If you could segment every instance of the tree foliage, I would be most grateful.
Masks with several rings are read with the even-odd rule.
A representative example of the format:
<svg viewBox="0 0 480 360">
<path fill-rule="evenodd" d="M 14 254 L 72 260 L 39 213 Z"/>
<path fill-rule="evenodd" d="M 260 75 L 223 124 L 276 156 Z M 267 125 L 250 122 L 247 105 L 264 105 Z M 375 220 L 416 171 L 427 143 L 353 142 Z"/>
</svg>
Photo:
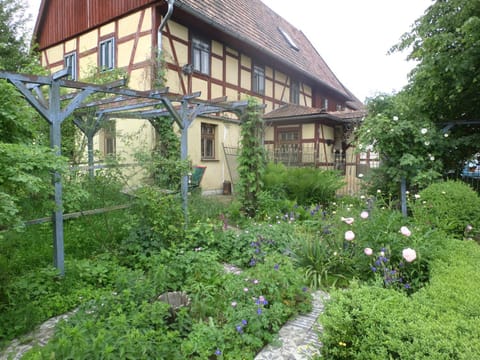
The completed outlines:
<svg viewBox="0 0 480 360">
<path fill-rule="evenodd" d="M 15 88 L 4 80 L 0 80 L 0 229 L 20 226 L 26 209 L 33 206 L 36 200 L 46 203 L 53 189 L 51 185 L 51 177 L 52 171 L 61 169 L 64 161 L 55 155 L 53 151 L 44 145 L 48 143 L 48 133 L 46 123 L 26 101 Z M 31 52 L 26 29 L 25 4 L 14 0 L 0 0 L 0 70 L 16 72 L 41 73 L 37 57 Z"/>
<path fill-rule="evenodd" d="M 373 151 L 379 153 L 381 157 L 381 167 L 375 170 L 371 180 L 373 190 L 380 189 L 390 192 L 398 188 L 398 184 L 402 178 L 408 179 L 410 185 L 423 187 L 441 175 L 442 162 L 440 158 L 446 139 L 432 121 L 427 117 L 415 112 L 415 107 L 409 105 L 409 98 L 403 93 L 393 95 L 382 94 L 367 102 L 368 114 L 361 127 L 357 131 L 359 151 Z"/>
<path fill-rule="evenodd" d="M 391 51 L 410 51 L 408 59 L 418 62 L 409 77 L 409 83 L 399 94 L 381 95 L 367 101 L 369 114 L 358 133 L 360 145 L 379 152 L 383 158 L 380 170 L 375 171 L 376 178 L 398 187 L 399 178 L 406 177 L 412 184 L 423 186 L 449 171 L 461 169 L 464 161 L 479 151 L 480 126 L 476 124 L 464 124 L 468 121 L 479 120 L 480 106 L 480 0 L 438 0 L 427 9 L 424 15 L 415 22 L 410 32 L 403 35 L 401 40 Z M 455 124 L 452 128 L 449 124 Z"/>
<path fill-rule="evenodd" d="M 441 129 L 448 122 L 462 120 L 466 121 L 477 120 L 480 113 L 480 0 L 438 0 L 428 8 L 424 16 L 416 21 L 411 32 L 404 34 L 399 44 L 393 47 L 391 51 L 411 50 L 408 58 L 419 62 L 411 73 L 409 84 L 405 90 L 410 100 L 410 105 L 415 107 L 415 113 L 425 115 Z M 466 158 L 478 151 L 478 141 L 480 130 L 478 125 L 459 125 L 452 128 L 448 134 L 450 140 L 445 149 L 442 157 L 449 168 L 458 167 Z"/>
<path fill-rule="evenodd" d="M 39 64 L 36 55 L 30 49 L 29 32 L 27 26 L 29 18 L 26 14 L 26 4 L 24 0 L 0 0 L 0 70 L 19 72 L 30 70 L 34 68 L 39 69 Z"/>
</svg>

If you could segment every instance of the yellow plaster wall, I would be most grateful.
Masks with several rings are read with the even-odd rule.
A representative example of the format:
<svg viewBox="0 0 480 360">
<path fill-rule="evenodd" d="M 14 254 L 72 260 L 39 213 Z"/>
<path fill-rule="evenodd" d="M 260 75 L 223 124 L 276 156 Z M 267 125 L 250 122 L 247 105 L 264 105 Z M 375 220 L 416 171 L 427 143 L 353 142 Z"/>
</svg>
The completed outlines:
<svg viewBox="0 0 480 360">
<path fill-rule="evenodd" d="M 215 84 L 212 84 L 211 87 L 211 97 L 215 99 L 223 96 L 223 87 L 219 85 Z"/>
<path fill-rule="evenodd" d="M 98 54 L 94 53 L 87 56 L 83 56 L 79 58 L 79 78 L 83 78 L 88 75 L 91 69 L 97 67 L 97 55 Z"/>
<path fill-rule="evenodd" d="M 128 16 L 126 16 L 122 18 L 118 21 L 118 36 L 121 40 L 121 38 L 129 35 L 136 32 L 138 28 L 139 23 L 141 14 L 140 12 L 136 12 Z"/>
<path fill-rule="evenodd" d="M 66 42 L 65 43 L 65 53 L 68 53 L 76 50 L 76 48 L 77 44 L 76 39 L 73 39 Z"/>
<path fill-rule="evenodd" d="M 49 63 L 53 63 L 61 61 L 63 61 L 64 55 L 63 48 L 63 44 L 59 44 L 59 45 L 49 48 L 46 52 Z"/>
<path fill-rule="evenodd" d="M 265 137 L 265 141 L 274 141 L 274 128 L 271 126 L 269 126 L 265 128 L 264 137 Z"/>
<path fill-rule="evenodd" d="M 178 61 L 178 65 L 184 65 L 189 63 L 190 62 L 188 56 L 188 46 L 182 43 L 181 43 L 174 41 L 174 44 L 177 57 Z M 173 60 L 173 53 L 171 53 L 172 58 Z"/>
<path fill-rule="evenodd" d="M 211 51 L 213 55 L 214 54 L 223 57 L 223 46 L 220 42 L 214 41 L 212 41 L 211 47 Z"/>
<path fill-rule="evenodd" d="M 313 139 L 315 136 L 315 125 L 313 124 L 303 124 L 302 129 L 302 138 L 305 139 Z"/>
<path fill-rule="evenodd" d="M 188 41 L 189 38 L 188 33 L 188 28 L 174 21 L 170 20 L 168 22 L 168 26 L 170 30 L 170 33 L 174 35 L 176 37 L 185 41 Z"/>
<path fill-rule="evenodd" d="M 324 143 L 319 143 L 319 162 L 334 162 L 333 145 L 328 145 Z M 326 125 L 320 125 L 319 130 L 319 138 L 322 139 L 334 139 L 334 128 Z"/>
<path fill-rule="evenodd" d="M 109 35 L 113 35 L 115 32 L 115 22 L 111 22 L 107 24 L 100 27 L 100 35 L 101 37 Z"/>
<path fill-rule="evenodd" d="M 130 56 L 134 48 L 134 40 L 129 40 L 131 41 L 123 42 L 118 44 L 118 49 L 117 64 L 119 68 L 128 67 L 130 60 Z"/>
<path fill-rule="evenodd" d="M 201 93 L 200 99 L 208 99 L 208 82 L 204 80 L 196 78 L 193 78 L 192 81 L 192 92 L 195 92 L 200 91 Z"/>
<path fill-rule="evenodd" d="M 219 80 L 223 80 L 223 64 L 222 60 L 216 58 L 212 58 L 211 74 L 212 78 Z"/>
<path fill-rule="evenodd" d="M 141 30 L 142 32 L 147 31 L 152 29 L 152 13 L 151 8 L 147 8 L 146 10 L 145 8 L 145 13 L 141 28 Z"/>
<path fill-rule="evenodd" d="M 224 181 L 231 181 L 230 176 L 226 162 L 223 148 L 223 144 L 229 147 L 237 147 L 240 134 L 240 128 L 237 124 L 229 123 L 224 123 L 218 120 L 202 118 L 200 117 L 193 122 L 188 131 L 188 153 L 193 165 L 201 165 L 207 167 L 203 178 L 201 184 L 202 191 L 207 192 L 217 192 L 222 189 Z M 201 122 L 216 125 L 215 152 L 216 156 L 215 160 L 201 161 Z"/>
<path fill-rule="evenodd" d="M 182 92 L 182 88 L 180 79 L 177 72 L 171 71 L 167 71 L 165 77 L 167 86 L 171 89 L 169 90 L 176 93 L 180 93 Z"/>
<path fill-rule="evenodd" d="M 273 97 L 273 81 L 272 81 L 268 79 L 265 82 L 265 95 L 269 97 Z"/>
<path fill-rule="evenodd" d="M 241 65 L 250 69 L 252 66 L 252 62 L 251 58 L 243 54 L 241 56 Z"/>
<path fill-rule="evenodd" d="M 238 85 L 238 73 L 239 63 L 237 59 L 227 55 L 226 60 L 226 82 L 233 85 Z"/>
<path fill-rule="evenodd" d="M 95 30 L 93 30 L 89 32 L 80 36 L 79 41 L 79 51 L 82 52 L 96 48 L 98 45 L 98 32 Z"/>
<path fill-rule="evenodd" d="M 226 96 L 227 96 L 229 101 L 235 101 L 239 99 L 239 95 L 237 91 L 233 89 L 229 88 L 226 88 Z"/>
<path fill-rule="evenodd" d="M 251 77 L 251 72 L 243 69 L 241 71 L 241 81 L 240 86 L 244 89 L 251 89 L 252 80 Z"/>
<path fill-rule="evenodd" d="M 133 89 L 142 91 L 147 90 L 149 90 L 150 86 L 150 82 L 149 79 L 148 74 L 145 69 L 141 68 L 142 69 L 136 69 L 130 72 L 129 82 L 128 86 Z"/>
<path fill-rule="evenodd" d="M 134 63 L 138 63 L 150 60 L 152 57 L 152 38 L 149 34 L 148 36 L 142 36 L 139 40 L 137 44 L 137 48 L 136 53 L 134 59 Z"/>
<path fill-rule="evenodd" d="M 265 69 L 265 76 L 268 78 L 273 78 L 273 70 L 272 68 L 267 66 Z"/>
</svg>

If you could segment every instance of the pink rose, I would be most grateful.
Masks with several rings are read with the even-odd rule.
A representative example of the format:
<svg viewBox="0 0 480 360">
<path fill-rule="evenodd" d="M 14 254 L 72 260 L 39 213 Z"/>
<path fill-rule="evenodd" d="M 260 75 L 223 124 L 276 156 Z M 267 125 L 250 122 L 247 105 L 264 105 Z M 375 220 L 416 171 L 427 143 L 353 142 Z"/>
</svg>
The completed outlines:
<svg viewBox="0 0 480 360">
<path fill-rule="evenodd" d="M 350 230 L 345 232 L 345 240 L 349 241 L 353 241 L 355 237 L 355 235 L 353 231 Z"/>
<path fill-rule="evenodd" d="M 400 233 L 403 235 L 408 237 L 411 236 L 411 232 L 406 226 L 402 226 L 400 230 Z"/>
<path fill-rule="evenodd" d="M 345 222 L 346 224 L 350 225 L 354 222 L 354 218 L 350 217 L 348 218 L 341 217 L 341 221 Z"/>
<path fill-rule="evenodd" d="M 370 256 L 373 254 L 373 250 L 370 248 L 365 248 L 364 251 L 365 255 Z"/>
<path fill-rule="evenodd" d="M 409 262 L 409 263 L 414 261 L 416 258 L 417 257 L 415 249 L 407 248 L 402 251 L 402 255 L 405 260 L 405 261 Z"/>
</svg>

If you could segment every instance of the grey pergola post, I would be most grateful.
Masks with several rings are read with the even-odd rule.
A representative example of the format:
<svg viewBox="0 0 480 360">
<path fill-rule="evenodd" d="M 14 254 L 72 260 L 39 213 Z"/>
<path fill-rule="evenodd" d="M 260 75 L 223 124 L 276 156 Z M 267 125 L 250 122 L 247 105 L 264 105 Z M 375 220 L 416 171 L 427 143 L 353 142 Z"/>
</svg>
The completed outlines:
<svg viewBox="0 0 480 360">
<path fill-rule="evenodd" d="M 64 109 L 61 108 L 60 91 L 62 78 L 68 75 L 67 69 L 65 69 L 51 76 L 33 76 L 4 72 L 0 72 L 0 77 L 9 80 L 21 92 L 29 103 L 46 119 L 50 126 L 50 144 L 56 155 L 61 156 L 61 124 L 87 96 L 91 94 L 94 90 L 86 89 L 77 93 L 70 102 Z M 54 226 L 53 231 L 54 265 L 63 277 L 65 272 L 64 265 L 64 250 L 62 186 L 60 173 L 56 172 L 53 175 L 55 207 L 52 216 Z M 48 97 L 48 104 L 41 91 L 36 91 L 36 96 L 30 91 L 44 85 L 49 86 Z"/>
<path fill-rule="evenodd" d="M 89 176 L 92 180 L 94 176 L 94 151 L 93 138 L 98 132 L 101 128 L 101 116 L 97 117 L 93 114 L 86 115 L 84 120 L 82 116 L 75 116 L 73 120 L 76 126 L 80 129 L 87 139 L 87 153 Z"/>
</svg>

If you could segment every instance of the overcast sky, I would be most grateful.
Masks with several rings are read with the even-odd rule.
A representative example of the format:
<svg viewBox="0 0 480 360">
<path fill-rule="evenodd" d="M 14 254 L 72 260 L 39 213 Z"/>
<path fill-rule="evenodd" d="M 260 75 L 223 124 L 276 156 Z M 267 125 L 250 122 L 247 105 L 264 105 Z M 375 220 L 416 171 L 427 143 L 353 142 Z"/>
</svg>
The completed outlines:
<svg viewBox="0 0 480 360">
<path fill-rule="evenodd" d="M 270 0 L 261 0 L 306 35 L 342 83 L 362 101 L 380 92 L 390 93 L 399 90 L 407 84 L 407 74 L 415 64 L 405 61 L 407 53 L 399 53 L 387 55 L 388 50 L 399 41 L 402 34 L 409 31 L 415 20 L 422 16 L 434 0 Z M 28 0 L 35 21 L 40 0 Z"/>
<path fill-rule="evenodd" d="M 399 41 L 403 33 L 409 32 L 414 21 L 423 15 L 425 11 L 434 1 L 431 0 L 272 0 L 261 0 L 277 13 L 303 32 L 309 39 L 326 62 L 342 83 L 362 101 L 380 92 L 391 93 L 399 90 L 407 84 L 407 74 L 414 67 L 414 63 L 405 61 L 408 53 L 396 53 L 392 55 L 387 55 L 388 50 Z"/>
</svg>

